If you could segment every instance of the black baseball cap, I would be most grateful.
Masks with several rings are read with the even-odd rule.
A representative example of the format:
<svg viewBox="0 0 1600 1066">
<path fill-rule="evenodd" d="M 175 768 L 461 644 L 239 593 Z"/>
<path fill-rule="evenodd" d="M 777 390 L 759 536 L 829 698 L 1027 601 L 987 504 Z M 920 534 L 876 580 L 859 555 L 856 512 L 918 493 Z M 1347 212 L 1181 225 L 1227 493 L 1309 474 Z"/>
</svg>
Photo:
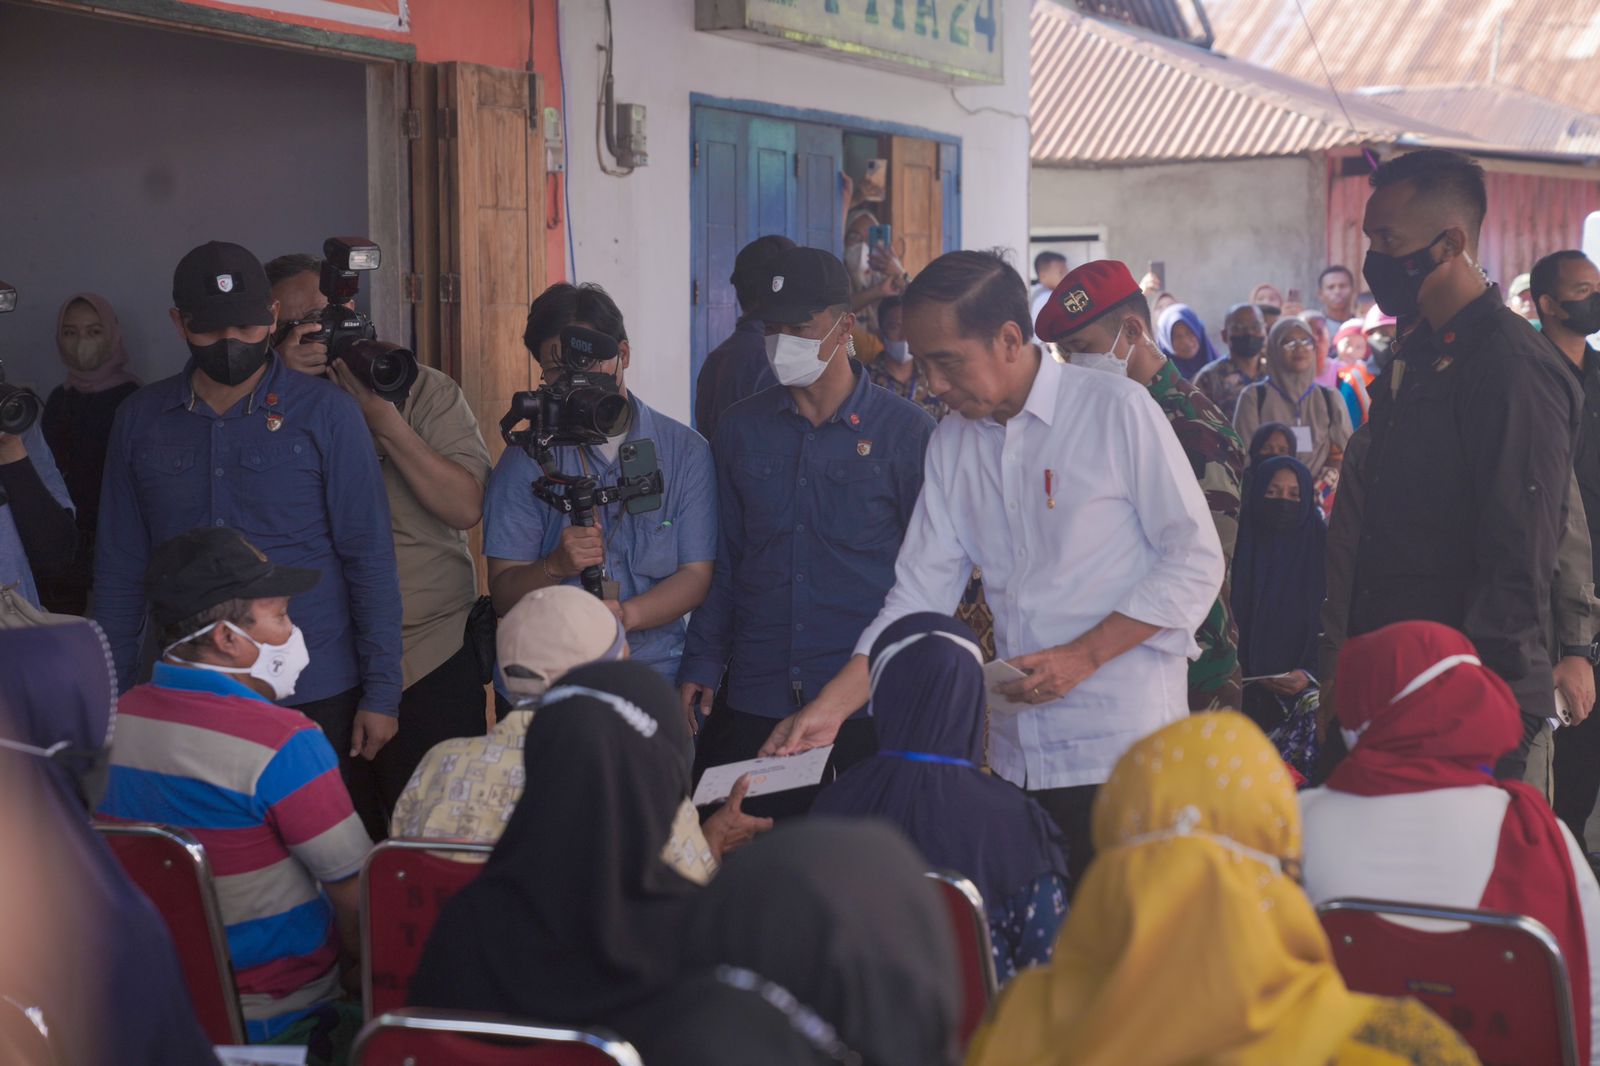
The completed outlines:
<svg viewBox="0 0 1600 1066">
<path fill-rule="evenodd" d="M 311 569 L 276 566 L 238 531 L 227 527 L 199 527 L 159 544 L 153 551 L 145 575 L 146 592 L 156 621 L 163 626 L 172 625 L 232 599 L 249 600 L 292 596 L 306 592 L 317 584 L 321 572 Z"/>
<path fill-rule="evenodd" d="M 769 234 L 757 238 L 744 246 L 736 256 L 730 281 L 738 293 L 751 292 L 757 306 L 742 308 L 747 313 L 757 310 L 771 292 L 770 284 L 774 262 L 781 253 L 796 246 L 792 240 L 782 234 Z"/>
<path fill-rule="evenodd" d="M 766 322 L 779 325 L 798 325 L 808 321 L 818 310 L 851 303 L 851 291 L 848 275 L 842 262 L 829 252 L 809 247 L 798 246 L 781 251 L 772 261 L 771 294 L 761 305 L 761 316 Z"/>
<path fill-rule="evenodd" d="M 173 305 L 187 317 L 187 327 L 196 332 L 213 332 L 233 326 L 271 325 L 274 320 L 270 287 L 263 265 L 247 248 L 227 242 L 212 241 L 195 248 L 186 254 L 176 268 L 173 284 Z"/>
</svg>

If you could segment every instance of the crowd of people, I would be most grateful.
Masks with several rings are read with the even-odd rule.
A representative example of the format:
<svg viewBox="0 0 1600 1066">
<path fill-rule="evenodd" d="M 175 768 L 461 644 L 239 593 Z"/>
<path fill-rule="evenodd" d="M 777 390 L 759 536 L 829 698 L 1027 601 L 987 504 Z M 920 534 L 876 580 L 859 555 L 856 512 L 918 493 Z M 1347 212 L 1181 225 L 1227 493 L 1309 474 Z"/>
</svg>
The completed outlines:
<svg viewBox="0 0 1600 1066">
<path fill-rule="evenodd" d="M 557 283 L 533 299 L 522 339 L 548 385 L 569 373 L 573 338 L 599 337 L 621 417 L 589 441 L 491 453 L 458 386 L 426 366 L 404 398 L 381 397 L 321 339 L 320 260 L 211 242 L 185 254 L 174 273 L 172 326 L 192 358 L 180 374 L 144 387 L 130 375 L 112 307 L 87 292 L 62 305 L 57 341 L 69 374 L 36 427 L 0 443 L 0 848 L 37 859 L 0 873 L 0 1049 L 17 1035 L 7 1002 L 46 1018 L 61 1062 L 211 1062 L 159 919 L 94 835 L 92 822 L 154 822 L 190 832 L 208 852 L 250 1041 L 307 1046 L 309 1062 L 342 1062 L 359 1024 L 360 867 L 384 836 L 492 844 L 481 871 L 443 907 L 408 993 L 411 1004 L 619 1032 L 651 1063 L 854 1062 L 872 1064 L 1478 1062 L 1458 1034 L 1419 1003 L 1354 994 L 1341 978 L 1313 905 L 1348 895 L 1509 911 L 1542 921 L 1565 955 L 1582 1060 L 1600 1035 L 1600 898 L 1586 834 L 1600 784 L 1595 688 L 1600 449 L 1580 428 L 1600 413 L 1600 268 L 1573 250 L 1542 258 L 1507 306 L 1476 260 L 1487 204 L 1481 169 L 1460 154 L 1420 150 L 1373 173 L 1363 278 L 1330 266 L 1310 312 L 1263 283 L 1211 334 L 1194 309 L 1118 262 L 1039 257 L 1032 289 L 1000 253 L 956 250 L 908 273 L 866 207 L 849 206 L 844 258 L 769 234 L 740 251 L 731 277 L 742 317 L 700 371 L 692 430 L 628 387 L 635 351 L 620 306 L 597 285 Z M 966 1048 L 956 943 L 928 870 L 966 877 L 979 892 L 1002 994 Z M 529 487 L 544 474 L 616 483 L 648 441 L 662 477 L 658 508 L 600 505 L 594 525 L 571 522 Z M 749 777 L 697 807 L 694 785 L 710 767 L 822 749 L 816 784 L 752 796 Z M 488 583 L 481 597 L 467 532 L 481 524 Z"/>
</svg>

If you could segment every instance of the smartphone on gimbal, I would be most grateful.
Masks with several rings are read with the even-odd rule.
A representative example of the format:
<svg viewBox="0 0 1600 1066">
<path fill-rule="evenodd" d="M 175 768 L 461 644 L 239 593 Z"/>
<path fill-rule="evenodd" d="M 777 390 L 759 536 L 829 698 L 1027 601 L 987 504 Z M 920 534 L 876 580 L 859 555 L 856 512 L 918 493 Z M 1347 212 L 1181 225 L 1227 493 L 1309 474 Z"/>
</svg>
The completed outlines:
<svg viewBox="0 0 1600 1066">
<path fill-rule="evenodd" d="M 638 478 L 648 477 L 658 469 L 656 450 L 653 441 L 645 439 L 624 442 L 619 449 L 621 483 L 627 484 Z M 638 515 L 658 509 L 662 503 L 662 495 L 658 493 L 630 498 L 625 502 L 628 513 Z"/>
</svg>

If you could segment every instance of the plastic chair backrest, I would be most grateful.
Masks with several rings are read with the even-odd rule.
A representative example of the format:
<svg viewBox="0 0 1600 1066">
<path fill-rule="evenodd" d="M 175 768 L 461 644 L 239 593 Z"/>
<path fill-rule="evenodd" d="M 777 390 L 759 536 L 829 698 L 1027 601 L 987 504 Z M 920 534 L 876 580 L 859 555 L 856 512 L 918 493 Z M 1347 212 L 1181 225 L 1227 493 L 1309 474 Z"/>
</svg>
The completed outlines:
<svg viewBox="0 0 1600 1066">
<path fill-rule="evenodd" d="M 632 1046 L 605 1030 L 576 1030 L 536 1025 L 497 1015 L 430 1011 L 406 1008 L 384 1014 L 368 1022 L 356 1039 L 350 1061 L 353 1066 L 577 1066 L 641 1066 L 641 1060 Z"/>
<path fill-rule="evenodd" d="M 998 985 L 990 934 L 984 903 L 975 885 L 961 874 L 944 871 L 930 871 L 925 875 L 935 883 L 948 914 L 958 953 L 963 993 L 963 1007 L 958 1031 L 960 1047 L 964 1050 L 983 1021 L 998 990 Z"/>
<path fill-rule="evenodd" d="M 1338 899 L 1322 904 L 1317 911 L 1330 940 L 1338 968 L 1351 990 L 1374 995 L 1416 997 L 1454 1027 L 1485 1063 L 1506 1066 L 1562 1063 L 1577 1066 L 1577 1047 L 1568 973 L 1558 945 L 1546 926 L 1528 917 L 1494 912 L 1359 899 Z M 1423 930 L 1389 920 L 1390 916 L 1466 923 L 1465 927 L 1446 931 Z"/>
<path fill-rule="evenodd" d="M 435 840 L 388 840 L 378 845 L 369 853 L 360 876 L 363 1016 L 368 1019 L 405 1006 L 411 980 L 437 917 L 448 899 L 476 878 L 483 868 L 482 861 L 462 861 L 449 855 L 470 856 L 483 860 L 492 850 L 492 845 Z"/>
<path fill-rule="evenodd" d="M 233 1045 L 245 1043 L 245 1028 L 235 982 L 227 938 L 210 866 L 203 846 L 189 833 L 172 827 L 138 823 L 97 823 L 94 828 L 102 835 L 132 882 L 150 899 L 168 927 L 198 1020 L 208 1037 L 216 1044 Z"/>
</svg>

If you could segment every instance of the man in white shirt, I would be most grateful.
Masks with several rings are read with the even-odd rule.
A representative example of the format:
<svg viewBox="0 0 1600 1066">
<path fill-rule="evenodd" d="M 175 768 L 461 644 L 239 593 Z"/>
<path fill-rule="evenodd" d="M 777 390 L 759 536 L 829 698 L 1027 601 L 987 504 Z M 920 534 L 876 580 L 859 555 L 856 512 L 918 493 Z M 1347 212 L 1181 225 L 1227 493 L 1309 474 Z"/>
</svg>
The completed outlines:
<svg viewBox="0 0 1600 1066">
<path fill-rule="evenodd" d="M 1055 289 L 1069 272 L 1067 258 L 1059 253 L 1047 251 L 1036 255 L 1034 261 L 1035 281 L 1029 293 L 1030 306 L 1029 322 L 1034 321 Z"/>
<path fill-rule="evenodd" d="M 1130 380 L 1044 359 L 1032 343 L 1027 291 L 1019 275 L 997 254 L 963 251 L 945 254 L 920 273 L 905 293 L 905 330 L 933 390 L 960 418 L 944 418 L 928 446 L 924 485 L 897 560 L 895 585 L 844 669 L 800 712 L 779 724 L 762 753 L 792 753 L 829 743 L 843 720 L 869 696 L 866 651 L 893 620 L 916 611 L 953 612 L 973 564 L 980 566 L 995 619 L 998 653 L 1026 675 L 998 689 L 990 724 L 989 763 L 996 774 L 1028 789 L 1068 835 L 1070 873 L 1077 876 L 1092 857 L 1089 817 L 1095 791 L 1132 742 L 1187 714 L 1186 659 L 1199 653 L 1192 635 L 1217 597 L 1225 569 L 1221 547 L 1195 475 L 1163 413 L 1146 391 Z M 1124 265 L 1089 263 L 1070 274 L 1043 309 L 1055 333 L 1068 332 L 1144 298 Z"/>
</svg>

